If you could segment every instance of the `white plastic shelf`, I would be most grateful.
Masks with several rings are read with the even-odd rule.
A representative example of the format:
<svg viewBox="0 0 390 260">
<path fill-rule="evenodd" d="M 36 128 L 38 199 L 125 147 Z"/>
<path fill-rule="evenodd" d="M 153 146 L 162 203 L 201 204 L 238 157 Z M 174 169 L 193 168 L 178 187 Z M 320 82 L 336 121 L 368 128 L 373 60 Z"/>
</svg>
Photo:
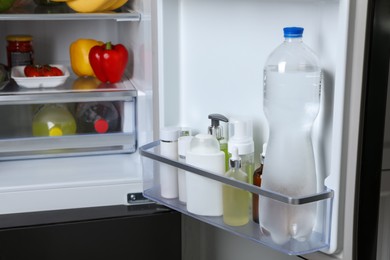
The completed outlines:
<svg viewBox="0 0 390 260">
<path fill-rule="evenodd" d="M 140 147 L 139 151 L 142 158 L 143 172 L 143 190 L 144 196 L 150 199 L 182 213 L 245 238 L 270 247 L 278 251 L 291 255 L 301 255 L 314 252 L 328 248 L 330 239 L 331 213 L 334 192 L 329 189 L 319 193 L 308 196 L 296 197 L 291 197 L 265 190 L 250 184 L 238 181 L 219 175 L 185 164 L 172 160 L 160 155 L 160 142 L 156 141 Z M 230 185 L 249 192 L 253 194 L 258 194 L 260 202 L 265 197 L 283 204 L 299 208 L 314 202 L 317 206 L 317 213 L 316 222 L 311 234 L 306 240 L 302 241 L 292 238 L 287 242 L 283 244 L 279 244 L 273 241 L 271 236 L 262 231 L 259 224 L 253 222 L 250 211 L 249 221 L 246 225 L 240 226 L 230 226 L 225 224 L 222 216 L 215 217 L 203 216 L 192 213 L 188 211 L 185 203 L 181 202 L 178 198 L 172 199 L 163 198 L 160 194 L 159 169 L 161 164 L 165 164 L 220 182 L 224 185 Z"/>
</svg>

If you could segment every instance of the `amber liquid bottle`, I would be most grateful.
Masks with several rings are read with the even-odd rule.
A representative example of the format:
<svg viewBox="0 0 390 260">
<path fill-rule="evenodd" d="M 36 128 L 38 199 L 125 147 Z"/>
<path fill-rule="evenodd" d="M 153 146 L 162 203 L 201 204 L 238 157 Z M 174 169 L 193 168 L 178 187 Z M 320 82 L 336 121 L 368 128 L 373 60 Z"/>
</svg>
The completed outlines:
<svg viewBox="0 0 390 260">
<path fill-rule="evenodd" d="M 266 144 L 264 144 L 263 147 L 263 152 L 261 155 L 260 162 L 260 166 L 254 171 L 253 176 L 253 185 L 260 187 L 261 187 L 262 174 L 263 170 L 264 159 L 265 157 Z M 252 218 L 254 222 L 259 223 L 259 195 L 257 194 L 252 194 Z"/>
</svg>

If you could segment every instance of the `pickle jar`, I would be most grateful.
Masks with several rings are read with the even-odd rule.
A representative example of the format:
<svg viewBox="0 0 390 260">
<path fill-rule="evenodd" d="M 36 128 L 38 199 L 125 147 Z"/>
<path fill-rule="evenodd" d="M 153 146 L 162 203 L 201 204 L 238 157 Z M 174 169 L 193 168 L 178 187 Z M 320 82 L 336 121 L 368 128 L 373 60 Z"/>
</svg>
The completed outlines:
<svg viewBox="0 0 390 260">
<path fill-rule="evenodd" d="M 28 65 L 33 64 L 33 54 L 34 54 L 32 42 L 32 36 L 28 35 L 8 35 L 6 39 L 7 39 L 7 53 L 8 67 L 10 68 L 14 66 Z"/>
</svg>

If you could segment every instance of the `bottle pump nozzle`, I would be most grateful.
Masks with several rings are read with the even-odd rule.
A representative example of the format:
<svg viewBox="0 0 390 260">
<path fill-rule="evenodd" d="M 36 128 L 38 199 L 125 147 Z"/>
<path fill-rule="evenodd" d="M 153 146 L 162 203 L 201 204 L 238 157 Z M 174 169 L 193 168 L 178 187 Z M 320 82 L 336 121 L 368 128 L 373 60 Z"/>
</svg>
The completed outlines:
<svg viewBox="0 0 390 260">
<path fill-rule="evenodd" d="M 238 154 L 238 149 L 237 147 L 233 147 L 232 150 L 231 156 L 229 160 L 230 168 L 234 168 L 237 169 L 241 168 L 241 159 Z"/>
<path fill-rule="evenodd" d="M 208 133 L 211 135 L 215 136 L 217 139 L 218 140 L 223 139 L 223 136 L 222 129 L 220 126 L 220 121 L 226 122 L 230 121 L 226 117 L 220 114 L 211 114 L 207 117 L 210 119 L 211 119 L 211 126 L 208 127 Z"/>
</svg>

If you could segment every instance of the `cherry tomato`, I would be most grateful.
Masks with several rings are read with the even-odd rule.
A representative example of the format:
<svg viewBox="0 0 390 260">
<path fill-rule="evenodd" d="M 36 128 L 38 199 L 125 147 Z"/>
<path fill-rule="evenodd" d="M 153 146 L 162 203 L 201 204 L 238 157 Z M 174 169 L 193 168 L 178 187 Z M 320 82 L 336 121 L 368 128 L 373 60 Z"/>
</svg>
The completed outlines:
<svg viewBox="0 0 390 260">
<path fill-rule="evenodd" d="M 62 76 L 63 74 L 63 72 L 58 68 L 54 66 L 46 65 L 26 65 L 25 69 L 24 67 L 24 72 L 26 77 L 43 77 L 58 76 Z"/>
<path fill-rule="evenodd" d="M 37 68 L 36 66 L 30 65 L 26 65 L 24 69 L 24 73 L 26 77 L 38 77 L 40 76 L 40 72 Z"/>
</svg>

